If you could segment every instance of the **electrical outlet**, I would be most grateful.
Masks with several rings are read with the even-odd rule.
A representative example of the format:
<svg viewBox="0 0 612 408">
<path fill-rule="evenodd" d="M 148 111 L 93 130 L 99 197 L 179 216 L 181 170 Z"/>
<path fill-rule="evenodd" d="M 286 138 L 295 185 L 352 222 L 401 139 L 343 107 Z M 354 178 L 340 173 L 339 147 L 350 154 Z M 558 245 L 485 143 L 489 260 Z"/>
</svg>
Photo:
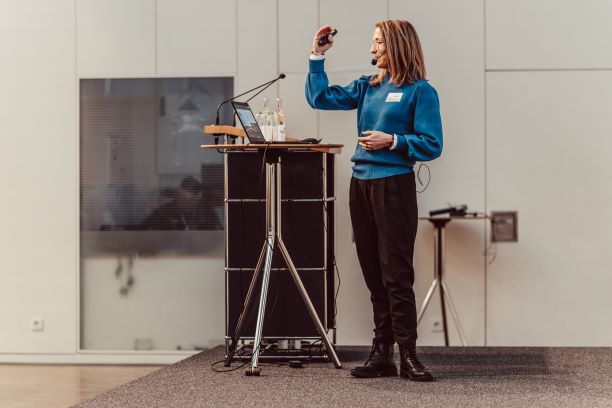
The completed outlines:
<svg viewBox="0 0 612 408">
<path fill-rule="evenodd" d="M 431 331 L 436 333 L 443 332 L 443 324 L 441 318 L 432 318 L 430 323 Z"/>
<path fill-rule="evenodd" d="M 44 319 L 41 317 L 31 317 L 31 330 L 34 331 L 44 331 Z"/>
</svg>

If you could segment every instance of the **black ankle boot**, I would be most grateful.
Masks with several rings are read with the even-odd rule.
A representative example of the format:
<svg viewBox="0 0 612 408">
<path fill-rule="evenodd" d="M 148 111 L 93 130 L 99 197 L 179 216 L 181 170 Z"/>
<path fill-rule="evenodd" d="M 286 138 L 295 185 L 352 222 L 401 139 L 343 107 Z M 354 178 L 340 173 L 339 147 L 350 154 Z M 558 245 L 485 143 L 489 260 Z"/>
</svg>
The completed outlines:
<svg viewBox="0 0 612 408">
<path fill-rule="evenodd" d="M 359 366 L 351 369 L 351 375 L 356 377 L 369 378 L 378 377 L 397 376 L 397 368 L 393 360 L 393 344 L 385 344 L 374 341 L 372 347 L 369 357 L 363 366 Z"/>
<path fill-rule="evenodd" d="M 433 376 L 425 368 L 416 357 L 416 352 L 415 348 L 399 345 L 400 355 L 400 376 L 408 379 L 412 381 L 433 381 Z"/>
</svg>

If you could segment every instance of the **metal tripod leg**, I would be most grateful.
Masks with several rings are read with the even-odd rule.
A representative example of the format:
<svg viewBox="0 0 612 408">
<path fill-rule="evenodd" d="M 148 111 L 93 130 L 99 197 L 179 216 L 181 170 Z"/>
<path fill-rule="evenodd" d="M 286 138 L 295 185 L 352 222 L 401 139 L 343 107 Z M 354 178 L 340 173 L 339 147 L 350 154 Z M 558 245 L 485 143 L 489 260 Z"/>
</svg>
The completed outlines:
<svg viewBox="0 0 612 408">
<path fill-rule="evenodd" d="M 340 368 L 342 367 L 338 357 L 330 341 L 311 301 L 288 252 L 281 237 L 278 238 L 278 246 L 285 260 L 295 282 L 305 303 L 311 317 L 316 326 L 318 331 L 322 338 L 328 351 L 332 357 L 335 367 Z"/>
<path fill-rule="evenodd" d="M 463 346 L 467 346 L 467 343 L 465 335 L 457 313 L 456 312 L 453 302 L 450 295 L 450 291 L 448 290 L 444 281 L 441 282 L 443 290 L 445 296 L 447 300 L 451 314 L 458 332 Z"/>
<path fill-rule="evenodd" d="M 245 323 L 250 313 L 254 291 L 262 269 L 263 260 L 266 253 L 266 249 L 268 246 L 267 240 L 263 246 L 258 261 L 243 307 L 243 311 L 242 311 L 235 329 L 234 334 L 231 339 L 231 341 L 224 365 L 226 367 L 230 367 L 234 355 Z"/>
<path fill-rule="evenodd" d="M 434 292 L 439 282 L 437 278 L 435 278 L 430 287 L 422 305 L 417 320 L 417 325 L 419 324 L 428 306 Z"/>
<path fill-rule="evenodd" d="M 265 260 L 264 275 L 263 273 L 255 335 L 255 340 L 251 362 L 251 366 L 247 369 L 245 374 L 249 376 L 258 376 L 260 371 L 258 367 L 258 359 L 261 346 L 263 326 L 265 315 L 266 302 L 268 291 L 268 285 L 270 277 L 276 234 L 276 219 L 277 215 L 276 211 L 274 198 L 276 194 L 275 169 L 275 164 L 266 163 L 266 226 L 267 236 L 265 246 L 266 255 Z"/>
<path fill-rule="evenodd" d="M 262 332 L 265 314 L 265 310 L 268 290 L 268 286 L 271 269 L 271 264 L 273 255 L 274 243 L 274 236 L 273 232 L 269 232 L 266 244 L 266 256 L 265 265 L 260 296 L 260 301 L 259 305 L 255 335 L 255 340 L 251 362 L 251 366 L 247 370 L 247 375 L 259 375 L 258 360 L 262 337 Z"/>
<path fill-rule="evenodd" d="M 277 243 L 282 255 L 296 285 L 304 301 L 308 311 L 325 345 L 327 350 L 331 356 L 334 364 L 337 369 L 342 367 L 339 359 L 333 346 L 329 340 L 325 328 L 321 322 L 299 275 L 286 247 L 282 238 L 282 218 L 281 214 L 282 210 L 281 189 L 281 168 L 279 163 L 276 171 L 277 183 L 277 205 L 276 209 L 277 219 Z"/>
</svg>

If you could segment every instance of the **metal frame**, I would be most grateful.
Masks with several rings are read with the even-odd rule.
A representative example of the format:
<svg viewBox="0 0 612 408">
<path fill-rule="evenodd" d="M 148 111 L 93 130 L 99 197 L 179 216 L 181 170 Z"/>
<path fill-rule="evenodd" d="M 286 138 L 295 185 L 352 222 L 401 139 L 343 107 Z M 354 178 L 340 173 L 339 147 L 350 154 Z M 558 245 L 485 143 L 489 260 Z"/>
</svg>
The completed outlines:
<svg viewBox="0 0 612 408">
<path fill-rule="evenodd" d="M 282 151 L 271 151 L 266 158 L 266 226 L 267 236 L 262 248 L 248 292 L 233 336 L 232 336 L 225 362 L 226 367 L 230 366 L 235 354 L 243 327 L 253 302 L 255 286 L 263 269 L 262 284 L 259 303 L 254 345 L 250 366 L 244 373 L 249 376 L 259 376 L 260 372 L 258 365 L 259 354 L 262 341 L 262 333 L 270 274 L 273 254 L 275 249 L 279 250 L 306 305 L 307 309 L 336 368 L 341 368 L 341 364 L 333 346 L 327 335 L 325 327 L 321 322 L 295 267 L 282 238 L 281 213 L 282 206 L 281 191 L 281 161 Z M 327 299 L 325 297 L 325 310 L 324 319 L 327 324 Z M 324 275 L 325 290 L 327 290 L 326 269 Z M 226 193 L 227 191 L 227 159 L 226 161 Z M 226 247 L 226 266 L 227 264 L 227 245 Z M 226 218 L 227 216 L 227 199 L 226 201 Z M 228 318 L 226 311 L 226 328 Z M 326 258 L 323 265 L 327 265 Z M 226 291 L 227 289 L 227 276 L 226 278 Z"/>
<path fill-rule="evenodd" d="M 305 353 L 305 349 L 282 349 L 285 353 L 265 355 L 260 355 L 259 359 L 266 360 L 294 360 L 298 359 L 317 360 L 327 361 L 329 359 L 329 355 L 321 348 L 319 352 L 323 354 L 315 354 L 309 353 L 308 355 L 299 353 Z M 300 342 L 310 342 L 311 347 L 313 342 L 321 341 L 321 337 L 291 336 L 268 336 L 263 339 L 269 342 L 266 346 L 266 349 L 272 346 L 277 345 L 279 340 L 300 340 Z M 247 347 L 253 345 L 249 343 L 254 342 L 255 338 L 254 336 L 246 336 L 240 338 L 236 351 Z M 236 353 L 232 359 L 243 361 L 251 360 L 251 355 L 236 355 Z M 226 336 L 225 340 L 226 348 L 228 348 L 232 337 Z M 277 343 L 273 343 L 276 339 Z"/>
</svg>

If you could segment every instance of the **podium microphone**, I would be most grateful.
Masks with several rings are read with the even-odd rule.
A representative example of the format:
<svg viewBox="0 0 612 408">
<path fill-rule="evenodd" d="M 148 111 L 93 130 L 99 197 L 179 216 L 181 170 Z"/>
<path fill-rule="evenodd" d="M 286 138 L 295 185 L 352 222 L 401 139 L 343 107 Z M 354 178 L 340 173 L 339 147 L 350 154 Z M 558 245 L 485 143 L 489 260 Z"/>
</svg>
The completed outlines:
<svg viewBox="0 0 612 408">
<path fill-rule="evenodd" d="M 217 108 L 215 123 L 218 127 L 220 120 L 220 110 L 221 106 L 229 102 L 258 89 L 263 88 L 254 95 L 251 99 L 257 95 L 262 92 L 270 86 L 277 81 L 286 77 L 286 74 L 281 73 L 276 78 L 272 80 L 257 86 L 247 91 L 233 97 L 220 103 Z M 215 133 L 215 145 L 218 144 L 218 138 L 224 134 L 220 134 Z"/>
</svg>

